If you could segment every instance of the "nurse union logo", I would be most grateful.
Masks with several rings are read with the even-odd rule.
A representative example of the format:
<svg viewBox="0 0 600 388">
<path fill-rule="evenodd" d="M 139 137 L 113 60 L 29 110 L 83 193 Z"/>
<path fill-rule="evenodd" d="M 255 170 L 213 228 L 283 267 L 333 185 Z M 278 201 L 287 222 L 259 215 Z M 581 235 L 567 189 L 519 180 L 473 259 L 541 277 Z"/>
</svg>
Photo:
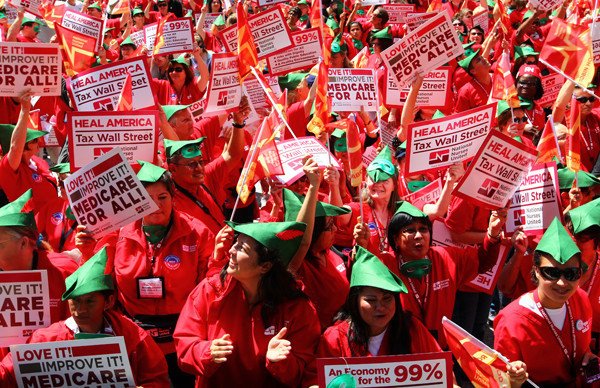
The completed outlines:
<svg viewBox="0 0 600 388">
<path fill-rule="evenodd" d="M 63 214 L 60 212 L 56 212 L 51 215 L 51 220 L 52 224 L 57 225 L 59 225 L 63 220 Z"/>
<path fill-rule="evenodd" d="M 176 270 L 180 267 L 181 259 L 178 257 L 174 255 L 169 255 L 164 258 L 164 263 L 166 267 L 172 270 Z"/>
<path fill-rule="evenodd" d="M 32 177 L 33 181 L 37 182 L 38 183 L 42 181 L 42 176 L 39 174 L 35 172 L 33 174 L 32 172 Z"/>
</svg>

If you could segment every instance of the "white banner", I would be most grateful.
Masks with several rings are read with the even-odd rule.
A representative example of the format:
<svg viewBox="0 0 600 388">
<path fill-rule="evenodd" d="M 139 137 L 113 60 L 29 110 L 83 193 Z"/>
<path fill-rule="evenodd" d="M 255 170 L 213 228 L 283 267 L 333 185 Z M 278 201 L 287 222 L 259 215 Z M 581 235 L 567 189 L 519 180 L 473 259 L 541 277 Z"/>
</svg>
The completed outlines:
<svg viewBox="0 0 600 388">
<path fill-rule="evenodd" d="M 103 38 L 103 21 L 80 13 L 67 8 L 60 23 L 62 27 L 89 37 L 96 39 L 97 42 L 96 47 L 96 51 L 100 48 Z"/>
<path fill-rule="evenodd" d="M 193 24 L 191 18 L 182 18 L 165 22 L 163 27 L 162 36 L 164 44 L 159 47 L 157 52 L 153 55 L 163 55 L 174 54 L 192 51 L 194 43 L 192 29 L 193 31 Z"/>
<path fill-rule="evenodd" d="M 233 112 L 238 109 L 242 95 L 242 90 L 239 79 L 238 60 L 237 54 L 233 53 L 215 53 L 212 57 L 212 73 L 207 96 L 207 104 L 203 115 L 210 115 Z"/>
<path fill-rule="evenodd" d="M 52 44 L 8 42 L 1 42 L 0 47 L 0 96 L 18 96 L 28 89 L 37 96 L 59 96 L 61 91 L 62 63 L 58 44 Z"/>
<path fill-rule="evenodd" d="M 429 72 L 424 78 L 422 85 L 417 96 L 416 106 L 437 109 L 441 109 L 445 107 L 451 97 L 450 68 L 445 66 Z M 386 89 L 384 95 L 386 107 L 395 106 L 404 106 L 410 90 L 410 85 L 399 91 L 395 79 L 388 71 L 387 76 Z"/>
<path fill-rule="evenodd" d="M 331 110 L 338 112 L 353 112 L 360 111 L 361 107 L 368 112 L 376 112 L 379 106 L 378 101 L 378 90 L 373 69 L 360 69 L 328 68 L 328 95 L 331 99 Z"/>
<path fill-rule="evenodd" d="M 284 75 L 293 71 L 308 69 L 312 67 L 318 62 L 319 58 L 322 54 L 322 38 L 319 28 L 312 28 L 310 29 L 292 32 L 291 36 L 295 46 L 286 49 L 277 54 L 270 55 L 266 57 L 269 73 L 273 75 Z"/>
<path fill-rule="evenodd" d="M 326 167 L 330 165 L 338 169 L 342 168 L 335 157 L 327 150 L 323 144 L 313 137 L 301 137 L 297 140 L 293 139 L 283 141 L 276 144 L 285 175 L 279 175 L 275 177 L 285 185 L 295 181 L 304 175 L 303 170 L 303 165 L 302 160 L 305 155 L 310 154 L 320 167 Z"/>
</svg>

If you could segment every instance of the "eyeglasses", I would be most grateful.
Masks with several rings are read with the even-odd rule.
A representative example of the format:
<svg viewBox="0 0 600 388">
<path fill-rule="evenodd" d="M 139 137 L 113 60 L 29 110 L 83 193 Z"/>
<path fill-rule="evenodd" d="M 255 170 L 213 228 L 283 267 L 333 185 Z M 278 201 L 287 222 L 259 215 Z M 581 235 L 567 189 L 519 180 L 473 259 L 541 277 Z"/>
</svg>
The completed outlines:
<svg viewBox="0 0 600 388">
<path fill-rule="evenodd" d="M 540 273 L 543 278 L 549 281 L 556 281 L 563 277 L 568 281 L 575 281 L 581 278 L 583 273 L 581 267 L 570 267 L 563 269 L 558 268 L 554 267 L 538 267 Z"/>
<path fill-rule="evenodd" d="M 584 104 L 588 102 L 593 103 L 596 101 L 596 98 L 592 96 L 588 97 L 583 96 L 581 97 L 576 97 L 576 100 L 581 103 Z"/>
<path fill-rule="evenodd" d="M 181 67 L 175 67 L 170 69 L 169 68 L 169 73 L 176 72 L 176 73 L 180 73 L 184 71 L 185 70 Z"/>
<path fill-rule="evenodd" d="M 429 230 L 426 226 L 422 226 L 418 228 L 413 227 L 409 227 L 401 230 L 401 234 L 411 237 L 413 237 L 416 235 L 417 231 L 422 235 L 427 234 L 429 234 Z"/>
<path fill-rule="evenodd" d="M 183 164 L 185 163 L 175 163 L 176 165 L 189 168 L 189 169 L 193 169 L 201 167 L 205 166 L 204 165 L 204 161 L 202 160 L 198 160 L 200 161 L 193 161 L 189 163 Z"/>
<path fill-rule="evenodd" d="M 513 123 L 526 123 L 528 122 L 528 118 L 525 116 L 521 117 L 513 117 Z"/>
<path fill-rule="evenodd" d="M 523 86 L 528 87 L 533 87 L 537 85 L 535 84 L 537 83 L 533 82 L 517 81 L 517 83 Z"/>
<path fill-rule="evenodd" d="M 481 36 L 483 36 L 483 33 L 479 32 L 470 32 L 470 35 Z"/>
<path fill-rule="evenodd" d="M 453 26 L 462 26 L 462 24 L 460 23 L 453 23 Z"/>
</svg>

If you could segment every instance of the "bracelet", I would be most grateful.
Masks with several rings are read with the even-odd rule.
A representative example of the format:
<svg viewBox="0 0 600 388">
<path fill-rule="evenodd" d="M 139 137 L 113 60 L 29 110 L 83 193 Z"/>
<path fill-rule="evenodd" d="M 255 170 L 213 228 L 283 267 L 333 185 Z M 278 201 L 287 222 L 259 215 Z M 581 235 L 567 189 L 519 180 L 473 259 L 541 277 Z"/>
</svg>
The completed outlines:
<svg viewBox="0 0 600 388">
<path fill-rule="evenodd" d="M 499 232 L 497 236 L 492 236 L 489 230 L 488 228 L 487 235 L 490 239 L 500 240 L 500 239 L 502 232 L 502 231 Z"/>
<path fill-rule="evenodd" d="M 245 120 L 243 123 L 239 124 L 235 122 L 232 123 L 232 126 L 235 128 L 240 128 L 240 129 L 245 127 L 246 123 Z"/>
</svg>

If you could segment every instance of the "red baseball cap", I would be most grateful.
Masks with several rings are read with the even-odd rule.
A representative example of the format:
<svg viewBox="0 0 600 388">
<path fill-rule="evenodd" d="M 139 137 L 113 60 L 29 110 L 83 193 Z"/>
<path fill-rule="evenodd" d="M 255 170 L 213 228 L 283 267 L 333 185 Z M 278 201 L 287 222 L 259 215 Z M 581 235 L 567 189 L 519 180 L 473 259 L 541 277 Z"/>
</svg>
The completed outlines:
<svg viewBox="0 0 600 388">
<path fill-rule="evenodd" d="M 517 79 L 522 76 L 525 75 L 531 75 L 541 80 L 541 72 L 538 66 L 534 65 L 524 65 L 522 66 L 521 66 L 517 74 Z"/>
</svg>

